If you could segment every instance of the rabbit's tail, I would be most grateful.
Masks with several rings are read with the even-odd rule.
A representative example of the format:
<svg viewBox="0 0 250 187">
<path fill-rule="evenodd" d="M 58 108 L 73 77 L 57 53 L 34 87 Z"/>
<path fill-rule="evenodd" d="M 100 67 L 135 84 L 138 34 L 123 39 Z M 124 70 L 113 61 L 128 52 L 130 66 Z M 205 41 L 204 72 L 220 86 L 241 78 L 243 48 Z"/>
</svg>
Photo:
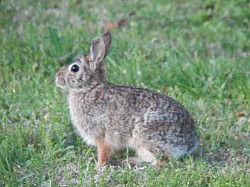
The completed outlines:
<svg viewBox="0 0 250 187">
<path fill-rule="evenodd" d="M 193 141 L 193 143 L 191 147 L 190 147 L 187 145 L 183 145 L 175 146 L 171 148 L 171 154 L 174 158 L 178 160 L 179 159 L 186 156 L 191 155 L 198 147 L 200 143 L 198 138 L 196 136 Z"/>
<path fill-rule="evenodd" d="M 200 143 L 199 139 L 197 136 L 194 141 L 194 145 L 190 148 L 189 149 L 187 155 L 187 156 L 193 154 L 191 153 L 195 152 L 198 147 L 199 147 Z"/>
</svg>

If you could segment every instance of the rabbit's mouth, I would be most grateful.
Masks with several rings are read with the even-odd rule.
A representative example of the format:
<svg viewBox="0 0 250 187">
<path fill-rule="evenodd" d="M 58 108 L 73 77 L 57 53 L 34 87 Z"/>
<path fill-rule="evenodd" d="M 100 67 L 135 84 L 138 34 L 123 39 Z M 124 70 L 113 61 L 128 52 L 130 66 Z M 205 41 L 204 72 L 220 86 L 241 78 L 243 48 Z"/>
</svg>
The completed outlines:
<svg viewBox="0 0 250 187">
<path fill-rule="evenodd" d="M 64 79 L 60 78 L 59 79 L 56 75 L 56 81 L 55 79 L 56 86 L 58 86 L 60 88 L 64 89 L 66 85 L 66 83 Z"/>
<path fill-rule="evenodd" d="M 68 67 L 63 67 L 56 73 L 55 78 L 56 87 L 57 86 L 60 88 L 65 89 L 66 87 L 66 82 L 64 78 L 64 74 L 66 73 L 64 73 L 67 68 Z"/>
<path fill-rule="evenodd" d="M 60 71 L 56 73 L 55 80 L 56 86 L 58 86 L 60 88 L 64 89 L 66 85 L 66 83 L 64 79 L 63 75 L 64 74 Z"/>
</svg>

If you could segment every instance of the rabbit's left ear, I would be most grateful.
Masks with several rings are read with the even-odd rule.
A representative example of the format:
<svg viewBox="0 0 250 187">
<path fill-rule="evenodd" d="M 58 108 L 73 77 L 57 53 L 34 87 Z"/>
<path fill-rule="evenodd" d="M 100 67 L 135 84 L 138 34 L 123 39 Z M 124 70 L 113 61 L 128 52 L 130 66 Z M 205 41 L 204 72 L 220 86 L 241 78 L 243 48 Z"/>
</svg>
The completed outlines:
<svg viewBox="0 0 250 187">
<path fill-rule="evenodd" d="M 105 47 L 105 54 L 104 58 L 107 56 L 110 46 L 112 38 L 112 36 L 110 32 L 108 32 L 104 34 L 101 36 L 102 41 L 103 40 Z"/>
<path fill-rule="evenodd" d="M 102 61 L 103 61 L 107 54 L 110 46 L 111 40 L 111 34 L 109 33 L 107 33 L 99 37 L 92 39 L 90 46 L 90 52 L 91 62 L 90 66 L 91 70 L 97 69 L 96 68 L 96 66 Z"/>
</svg>

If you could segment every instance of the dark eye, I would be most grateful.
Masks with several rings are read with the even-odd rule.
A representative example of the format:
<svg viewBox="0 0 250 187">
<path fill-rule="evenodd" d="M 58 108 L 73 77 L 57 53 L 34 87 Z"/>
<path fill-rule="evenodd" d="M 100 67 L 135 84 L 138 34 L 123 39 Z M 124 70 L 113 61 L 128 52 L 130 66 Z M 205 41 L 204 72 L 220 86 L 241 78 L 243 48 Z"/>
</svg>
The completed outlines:
<svg viewBox="0 0 250 187">
<path fill-rule="evenodd" d="M 78 65 L 74 65 L 71 67 L 71 71 L 75 72 L 75 73 L 79 71 L 79 66 Z"/>
</svg>

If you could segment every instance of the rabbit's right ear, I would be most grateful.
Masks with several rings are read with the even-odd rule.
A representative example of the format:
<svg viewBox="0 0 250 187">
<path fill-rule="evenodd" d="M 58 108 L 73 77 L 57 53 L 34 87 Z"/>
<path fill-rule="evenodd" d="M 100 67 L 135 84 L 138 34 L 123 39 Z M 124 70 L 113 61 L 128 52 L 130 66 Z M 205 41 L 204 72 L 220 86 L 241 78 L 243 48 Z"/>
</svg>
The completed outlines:
<svg viewBox="0 0 250 187">
<path fill-rule="evenodd" d="M 111 40 L 111 35 L 110 33 L 106 33 L 100 37 L 95 38 L 91 41 L 90 48 L 90 55 L 91 59 L 90 66 L 91 70 L 94 70 L 98 64 L 102 61 L 103 61 L 107 54 L 110 46 Z"/>
</svg>

